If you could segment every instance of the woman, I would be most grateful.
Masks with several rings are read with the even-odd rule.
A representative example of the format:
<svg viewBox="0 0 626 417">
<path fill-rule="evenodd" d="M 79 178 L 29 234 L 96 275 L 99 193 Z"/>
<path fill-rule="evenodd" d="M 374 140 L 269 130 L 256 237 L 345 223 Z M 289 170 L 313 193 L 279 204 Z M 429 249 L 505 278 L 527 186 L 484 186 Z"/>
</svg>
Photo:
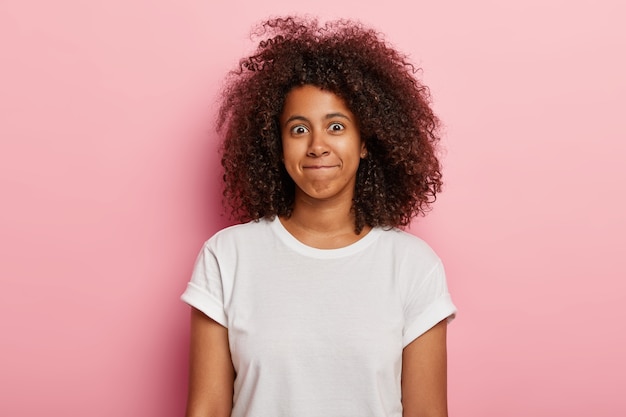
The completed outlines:
<svg viewBox="0 0 626 417">
<path fill-rule="evenodd" d="M 225 135 L 222 150 L 226 200 L 240 224 L 220 231 L 205 243 L 182 299 L 192 306 L 190 383 L 187 416 L 280 417 L 446 416 L 446 323 L 456 312 L 448 293 L 442 263 L 425 242 L 399 229 L 429 208 L 441 186 L 440 164 L 436 156 L 437 120 L 430 108 L 427 88 L 414 78 L 415 68 L 375 32 L 349 20 L 318 25 L 316 21 L 289 17 L 265 22 L 257 33 L 262 39 L 254 55 L 242 60 L 227 82 L 217 124 Z"/>
</svg>

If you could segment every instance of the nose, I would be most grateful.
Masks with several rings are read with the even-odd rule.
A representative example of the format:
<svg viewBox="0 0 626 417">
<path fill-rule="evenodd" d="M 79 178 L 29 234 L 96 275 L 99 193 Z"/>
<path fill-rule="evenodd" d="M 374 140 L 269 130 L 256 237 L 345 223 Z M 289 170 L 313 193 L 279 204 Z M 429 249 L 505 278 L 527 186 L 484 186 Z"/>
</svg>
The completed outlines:
<svg viewBox="0 0 626 417">
<path fill-rule="evenodd" d="M 312 157 L 319 157 L 328 155 L 330 153 L 326 139 L 324 133 L 319 132 L 315 132 L 310 135 L 310 139 L 309 146 L 307 152 L 307 156 Z"/>
</svg>

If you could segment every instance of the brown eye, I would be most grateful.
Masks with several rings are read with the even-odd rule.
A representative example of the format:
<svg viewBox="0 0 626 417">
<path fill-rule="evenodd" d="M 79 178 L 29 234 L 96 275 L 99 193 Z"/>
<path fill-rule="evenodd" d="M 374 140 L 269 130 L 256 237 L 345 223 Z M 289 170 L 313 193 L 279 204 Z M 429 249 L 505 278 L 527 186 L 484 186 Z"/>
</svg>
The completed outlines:
<svg viewBox="0 0 626 417">
<path fill-rule="evenodd" d="M 329 130 L 333 132 L 339 132 L 345 129 L 345 127 L 340 123 L 333 123 L 329 125 Z"/>
<path fill-rule="evenodd" d="M 301 125 L 296 125 L 290 129 L 290 132 L 295 135 L 300 135 L 304 134 L 308 132 L 308 130 L 305 126 Z"/>
</svg>

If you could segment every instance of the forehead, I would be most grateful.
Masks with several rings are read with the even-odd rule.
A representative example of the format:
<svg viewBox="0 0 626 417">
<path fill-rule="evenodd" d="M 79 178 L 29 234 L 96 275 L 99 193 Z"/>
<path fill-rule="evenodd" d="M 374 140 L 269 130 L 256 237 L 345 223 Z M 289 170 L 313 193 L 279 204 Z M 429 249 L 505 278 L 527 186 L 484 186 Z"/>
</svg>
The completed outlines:
<svg viewBox="0 0 626 417">
<path fill-rule="evenodd" d="M 334 93 L 312 85 L 305 85 L 294 88 L 286 95 L 285 102 L 281 116 L 281 123 L 293 116 L 301 116 L 314 119 L 319 118 L 324 118 L 326 115 L 334 113 L 342 113 L 351 118 L 355 117 L 347 106 L 344 100 Z"/>
</svg>

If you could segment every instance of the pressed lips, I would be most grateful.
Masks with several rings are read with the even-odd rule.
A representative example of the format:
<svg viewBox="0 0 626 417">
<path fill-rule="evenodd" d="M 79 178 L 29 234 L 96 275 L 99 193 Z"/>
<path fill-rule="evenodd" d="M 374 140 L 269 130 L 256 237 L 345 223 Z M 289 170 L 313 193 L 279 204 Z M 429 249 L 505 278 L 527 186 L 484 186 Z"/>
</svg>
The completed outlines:
<svg viewBox="0 0 626 417">
<path fill-rule="evenodd" d="M 339 167 L 336 165 L 316 165 L 312 166 L 308 165 L 310 166 L 303 166 L 304 169 L 325 169 Z"/>
<path fill-rule="evenodd" d="M 312 173 L 314 172 L 318 172 L 320 173 L 329 171 L 339 167 L 339 165 L 323 165 L 319 164 L 321 165 L 304 165 L 302 168 L 303 171 L 307 171 Z"/>
<path fill-rule="evenodd" d="M 323 169 L 338 168 L 340 164 L 334 163 L 336 164 L 330 163 L 326 163 L 319 161 L 320 162 L 310 163 L 302 166 L 303 169 L 307 169 L 318 170 Z"/>
</svg>

